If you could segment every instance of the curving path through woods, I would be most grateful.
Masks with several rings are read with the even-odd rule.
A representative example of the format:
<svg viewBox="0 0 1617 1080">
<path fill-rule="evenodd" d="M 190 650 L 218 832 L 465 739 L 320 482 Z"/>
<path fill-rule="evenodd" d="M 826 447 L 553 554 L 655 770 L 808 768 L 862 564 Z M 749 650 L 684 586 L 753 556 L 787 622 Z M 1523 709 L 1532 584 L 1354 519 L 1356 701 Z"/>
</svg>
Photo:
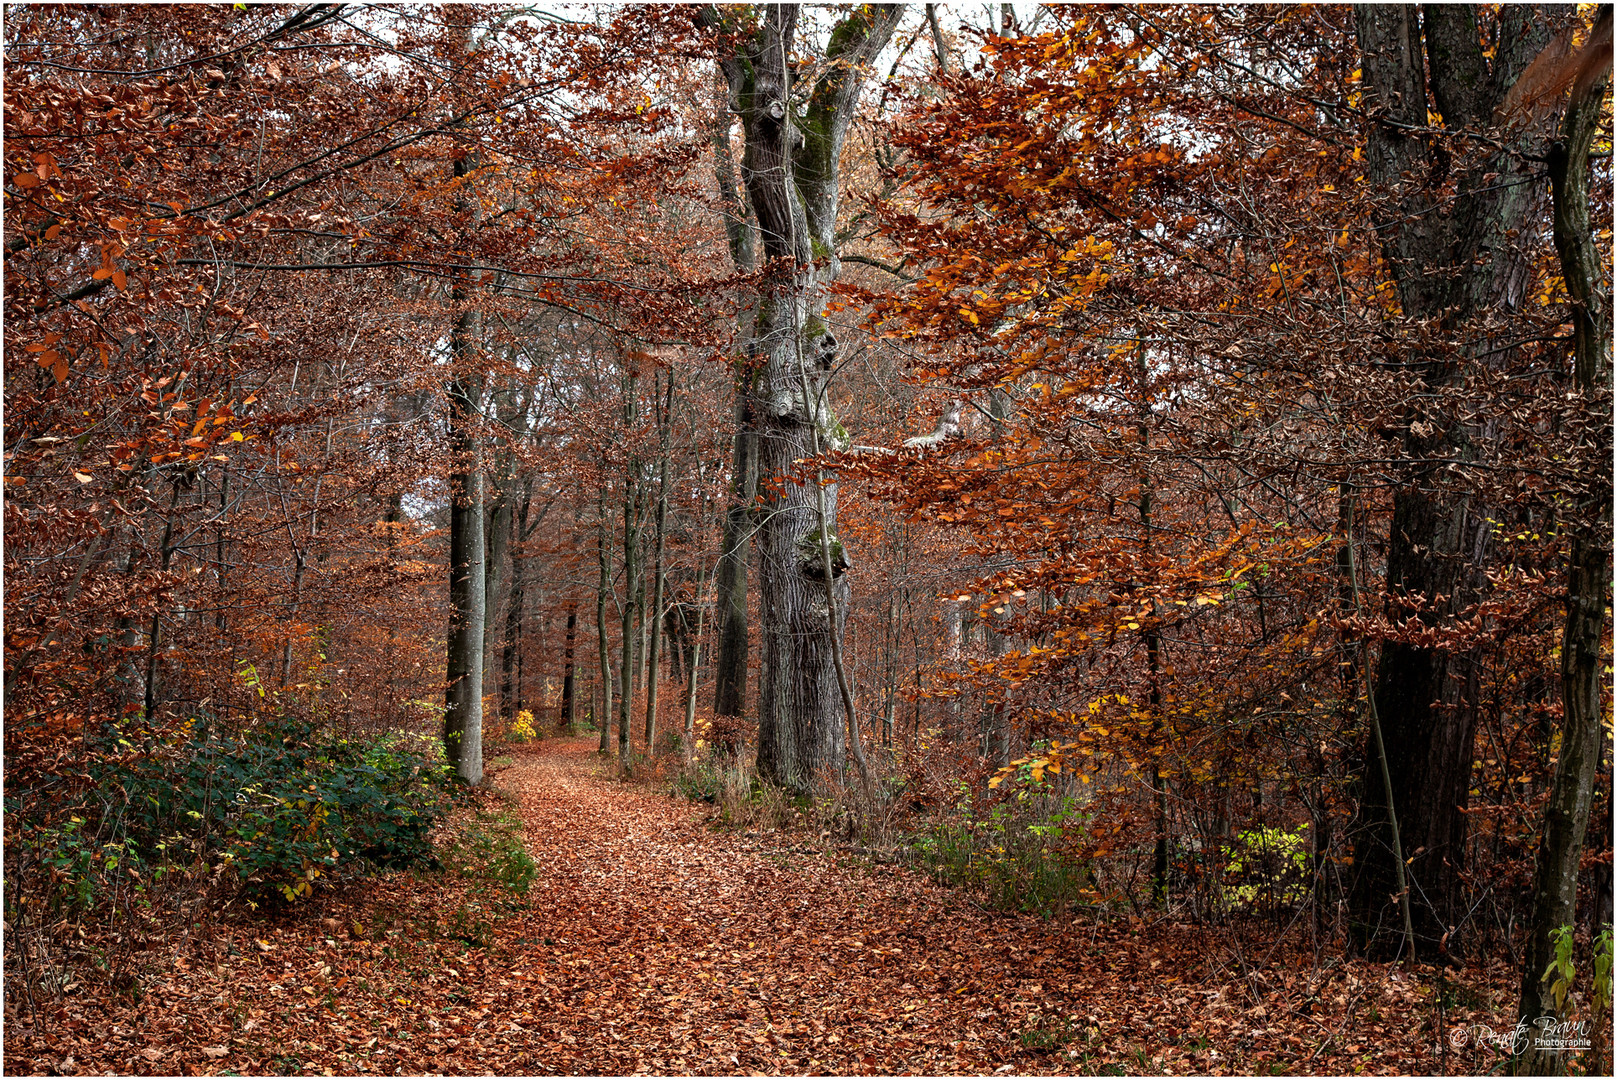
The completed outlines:
<svg viewBox="0 0 1617 1080">
<path fill-rule="evenodd" d="M 79 990 L 31 1017 L 8 1004 L 7 1073 L 242 1074 L 865 1074 L 1444 1071 L 1421 1027 L 1418 986 L 1364 965 L 1340 965 L 1314 977 L 1277 954 L 1261 974 L 1231 937 L 1177 927 L 1053 923 L 980 911 L 964 896 L 909 870 L 867 866 L 783 834 L 739 835 L 705 825 L 703 807 L 611 779 L 589 740 L 547 741 L 515 752 L 483 802 L 490 813 L 508 799 L 539 872 L 525 904 L 513 904 L 483 881 L 453 874 L 395 874 L 274 916 L 228 912 L 184 941 L 149 942 L 136 996 Z M 1366 1011 L 1380 1021 L 1364 1033 Z"/>
<path fill-rule="evenodd" d="M 551 1016 L 535 1010 L 531 1067 L 544 1071 L 711 1073 L 991 1072 L 1011 1061 L 1020 1044 L 1007 1021 L 1036 1004 L 1054 1004 L 1038 977 L 1022 980 L 1018 956 L 1033 947 L 1020 920 L 984 917 L 959 896 L 908 873 L 872 872 L 783 836 L 740 836 L 707 828 L 700 810 L 678 800 L 605 779 L 591 742 L 547 743 L 498 778 L 522 808 L 529 850 L 540 863 L 532 916 L 552 942 L 541 986 Z"/>
</svg>

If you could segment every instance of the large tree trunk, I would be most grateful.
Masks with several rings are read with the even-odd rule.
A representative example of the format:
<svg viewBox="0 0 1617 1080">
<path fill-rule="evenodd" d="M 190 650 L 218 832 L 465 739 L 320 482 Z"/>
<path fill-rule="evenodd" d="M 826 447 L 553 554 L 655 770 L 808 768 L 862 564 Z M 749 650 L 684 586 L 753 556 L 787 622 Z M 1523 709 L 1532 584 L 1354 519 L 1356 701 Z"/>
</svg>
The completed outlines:
<svg viewBox="0 0 1617 1080">
<path fill-rule="evenodd" d="M 1545 816 L 1535 875 L 1534 912 L 1523 973 L 1519 1018 L 1534 1038 L 1514 1064 L 1516 1075 L 1556 1075 L 1565 1069 L 1561 1053 L 1540 1043 L 1566 1015 L 1546 974 L 1554 955 L 1553 932 L 1574 927 L 1578 871 L 1602 749 L 1602 693 L 1610 680 L 1602 676 L 1602 641 L 1612 581 L 1611 386 L 1611 328 L 1610 285 L 1604 278 L 1601 254 L 1592 237 L 1589 210 L 1589 155 L 1610 78 L 1613 9 L 1604 7 L 1582 61 L 1589 74 L 1576 81 L 1559 140 L 1550 153 L 1555 240 L 1567 292 L 1574 307 L 1574 402 L 1588 412 L 1587 434 L 1580 449 L 1589 463 L 1590 486 L 1563 520 L 1571 539 L 1567 568 L 1567 608 L 1561 659 L 1563 714 L 1560 753 Z"/>
<path fill-rule="evenodd" d="M 749 633 L 747 599 L 748 559 L 753 531 L 757 476 L 757 436 L 748 392 L 752 375 L 738 362 L 736 377 L 736 400 L 730 501 L 726 511 L 720 560 L 715 578 L 719 646 L 715 668 L 715 715 L 733 717 L 745 715 L 749 658 Z M 747 275 L 757 270 L 754 236 L 742 190 L 737 183 L 729 144 L 732 121 L 730 110 L 725 109 L 710 131 L 730 253 L 736 270 Z M 757 312 L 749 308 L 740 314 L 739 356 L 747 357 Z"/>
<path fill-rule="evenodd" d="M 1474 6 L 1377 6 L 1355 9 L 1369 122 L 1369 176 L 1387 196 L 1376 217 L 1377 234 L 1407 320 L 1433 326 L 1458 346 L 1451 355 L 1416 344 L 1407 369 L 1436 392 L 1458 386 L 1474 364 L 1498 363 L 1504 352 L 1473 323 L 1478 316 L 1519 307 L 1529 270 L 1514 233 L 1525 225 L 1539 196 L 1530 172 L 1528 125 L 1518 127 L 1503 148 L 1455 162 L 1455 136 L 1424 134 L 1438 113 L 1447 132 L 1486 129 L 1517 77 L 1550 39 L 1547 19 L 1530 8 L 1509 6 L 1500 10 L 1495 56 L 1483 56 Z M 1466 910 L 1461 884 L 1466 842 L 1466 809 L 1478 712 L 1479 654 L 1461 638 L 1444 647 L 1389 639 L 1383 646 L 1374 690 L 1409 876 L 1417 943 L 1422 949 L 1457 951 Z M 1483 595 L 1488 509 L 1443 473 L 1439 460 L 1485 456 L 1491 436 L 1486 426 L 1444 403 L 1444 395 L 1411 393 L 1399 489 L 1394 494 L 1386 565 L 1388 618 L 1443 631 Z M 1380 936 L 1400 900 L 1386 796 L 1376 755 L 1370 752 L 1359 786 L 1365 826 L 1356 847 L 1352 914 L 1356 941 L 1367 948 L 1392 948 L 1398 936 Z M 1462 168 L 1458 195 L 1448 200 L 1439 191 L 1455 168 Z"/>
<path fill-rule="evenodd" d="M 765 513 L 759 531 L 763 669 L 760 683 L 758 769 L 764 779 L 798 791 L 814 788 L 822 774 L 841 770 L 847 745 L 844 723 L 850 696 L 838 664 L 838 622 L 827 594 L 846 605 L 846 559 L 836 531 L 836 486 L 792 482 L 798 462 L 812 457 L 821 446 L 842 448 L 848 441 L 827 408 L 824 388 L 838 348 L 824 321 L 825 285 L 836 276 L 835 227 L 840 150 L 865 80 L 864 68 L 886 43 L 902 9 L 892 5 L 858 8 L 832 30 L 826 59 L 832 61 L 810 92 L 802 118 L 793 117 L 792 51 L 798 7 L 783 5 L 765 8 L 736 54 L 721 60 L 734 109 L 741 117 L 747 142 L 741 169 L 761 236 L 767 273 L 746 368 L 750 401 L 758 432 L 759 476 L 768 480 Z"/>
</svg>

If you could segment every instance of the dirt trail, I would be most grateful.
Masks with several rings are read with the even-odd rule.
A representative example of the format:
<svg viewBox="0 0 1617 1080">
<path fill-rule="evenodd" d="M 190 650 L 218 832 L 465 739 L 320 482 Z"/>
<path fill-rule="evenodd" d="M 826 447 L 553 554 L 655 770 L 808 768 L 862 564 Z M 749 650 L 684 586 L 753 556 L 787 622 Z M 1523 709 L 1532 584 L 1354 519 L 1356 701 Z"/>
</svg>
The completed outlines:
<svg viewBox="0 0 1617 1080">
<path fill-rule="evenodd" d="M 803 854 L 800 840 L 713 832 L 689 804 L 591 775 L 603 771 L 590 743 L 550 743 L 498 777 L 515 796 L 527 823 L 528 850 L 541 862 L 532 917 L 551 940 L 546 998 L 559 1015 L 541 1023 L 535 1034 L 555 1037 L 567 1051 L 552 1063 L 538 1047 L 536 1068 L 572 1067 L 600 1073 L 665 1072 L 990 1072 L 1009 1061 L 1016 1042 L 993 1004 L 984 1004 L 972 979 L 1006 972 L 1019 920 L 988 919 L 997 933 L 985 940 L 962 941 L 951 924 L 965 907 L 964 899 L 912 876 L 839 865 L 835 853 Z M 939 962 L 970 974 L 939 977 Z"/>
<path fill-rule="evenodd" d="M 232 911 L 180 941 L 151 942 L 134 991 L 83 987 L 31 1015 L 8 1001 L 4 1063 L 8 1074 L 113 1072 L 127 1074 L 830 1074 L 1350 1072 L 1423 1073 L 1476 1065 L 1434 1056 L 1423 990 L 1410 979 L 1354 961 L 1311 973 L 1305 957 L 1240 946 L 1218 931 L 1083 920 L 1064 926 L 1030 917 L 989 914 L 911 870 L 866 866 L 793 836 L 715 831 L 703 822 L 706 808 L 614 780 L 590 742 L 549 740 L 517 752 L 492 780 L 514 803 L 539 874 L 524 902 L 457 873 L 392 874 L 277 913 Z M 500 796 L 485 794 L 485 810 L 499 810 Z"/>
</svg>

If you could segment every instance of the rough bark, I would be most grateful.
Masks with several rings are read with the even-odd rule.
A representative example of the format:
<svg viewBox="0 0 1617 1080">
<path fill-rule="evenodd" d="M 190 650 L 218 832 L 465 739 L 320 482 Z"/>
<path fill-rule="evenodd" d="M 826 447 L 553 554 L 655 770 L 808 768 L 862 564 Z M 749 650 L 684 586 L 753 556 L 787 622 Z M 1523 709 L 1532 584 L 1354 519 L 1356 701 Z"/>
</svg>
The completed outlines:
<svg viewBox="0 0 1617 1080">
<path fill-rule="evenodd" d="M 715 575 L 716 617 L 719 627 L 719 649 L 715 666 L 715 715 L 737 717 L 745 714 L 749 663 L 748 586 L 748 560 L 754 524 L 753 507 L 757 488 L 757 436 L 748 392 L 751 376 L 743 364 L 737 364 L 735 430 L 733 439 L 730 501 L 726 511 L 720 561 Z M 742 187 L 738 186 L 729 143 L 732 120 L 728 109 L 710 130 L 728 244 L 736 271 L 749 274 L 756 270 L 755 238 Z M 739 355 L 745 358 L 757 313 L 753 307 L 740 314 Z"/>
<path fill-rule="evenodd" d="M 1502 356 L 1487 332 L 1471 333 L 1476 316 L 1519 307 L 1530 268 L 1516 234 L 1533 214 L 1540 186 L 1531 180 L 1529 125 L 1513 129 L 1493 153 L 1467 155 L 1452 199 L 1440 194 L 1456 168 L 1457 131 L 1484 129 L 1520 74 L 1549 40 L 1548 19 L 1533 9 L 1514 5 L 1500 9 L 1494 58 L 1483 56 L 1474 9 L 1376 5 L 1355 10 L 1367 113 L 1369 177 L 1387 196 L 1375 219 L 1378 241 L 1396 282 L 1403 315 L 1471 344 L 1445 356 L 1423 355 L 1415 345 L 1409 369 L 1436 391 L 1457 384 L 1471 366 Z M 1417 943 L 1423 950 L 1458 949 L 1466 910 L 1461 884 L 1466 838 L 1466 808 L 1478 712 L 1477 655 L 1463 644 L 1444 648 L 1388 640 L 1382 648 L 1374 692 L 1391 772 L 1392 799 L 1408 854 Z M 1393 500 L 1386 565 L 1389 618 L 1443 629 L 1483 596 L 1488 508 L 1440 475 L 1437 459 L 1475 459 L 1487 451 L 1489 428 L 1444 405 L 1441 393 L 1413 397 L 1407 412 L 1402 476 Z M 1378 939 L 1397 898 L 1387 802 L 1372 755 L 1359 784 L 1365 825 L 1356 846 L 1351 912 L 1355 937 L 1361 946 L 1389 949 L 1398 938 Z"/>
<path fill-rule="evenodd" d="M 1589 154 L 1610 79 L 1612 8 L 1603 8 L 1589 46 L 1604 53 L 1590 78 L 1577 80 L 1559 138 L 1550 155 L 1555 242 L 1566 287 L 1574 312 L 1573 407 L 1586 411 L 1588 422 L 1583 450 L 1593 464 L 1590 485 L 1564 523 L 1571 538 L 1566 570 L 1567 604 L 1561 659 L 1563 714 L 1560 754 L 1545 815 L 1535 875 L 1534 908 L 1523 973 L 1519 1017 L 1533 1038 L 1513 1064 L 1516 1075 L 1557 1075 L 1565 1069 L 1561 1054 L 1541 1044 L 1541 1037 L 1564 1017 L 1545 972 L 1554 956 L 1553 932 L 1574 925 L 1578 872 L 1602 750 L 1602 640 L 1612 581 L 1612 483 L 1607 463 L 1611 461 L 1611 339 L 1610 281 L 1605 280 L 1600 252 L 1591 233 L 1589 206 Z"/>
<path fill-rule="evenodd" d="M 856 9 L 832 29 L 825 69 L 809 91 L 802 117 L 794 116 L 791 52 L 799 9 L 783 5 L 764 8 L 736 54 L 720 59 L 733 107 L 741 118 L 746 140 L 741 172 L 762 239 L 765 279 L 745 369 L 758 432 L 759 476 L 767 478 L 765 516 L 759 530 L 759 583 L 763 664 L 759 695 L 759 770 L 761 777 L 794 790 L 812 790 L 823 773 L 840 771 L 846 750 L 845 699 L 836 664 L 837 620 L 826 598 L 826 577 L 839 604 L 846 604 L 846 557 L 836 536 L 836 486 L 792 483 L 796 463 L 813 455 L 817 443 L 841 448 L 847 439 L 826 408 L 824 387 L 838 347 L 822 319 L 826 285 L 837 273 L 835 230 L 840 149 L 866 78 L 864 69 L 891 36 L 901 8 L 888 5 Z"/>
</svg>

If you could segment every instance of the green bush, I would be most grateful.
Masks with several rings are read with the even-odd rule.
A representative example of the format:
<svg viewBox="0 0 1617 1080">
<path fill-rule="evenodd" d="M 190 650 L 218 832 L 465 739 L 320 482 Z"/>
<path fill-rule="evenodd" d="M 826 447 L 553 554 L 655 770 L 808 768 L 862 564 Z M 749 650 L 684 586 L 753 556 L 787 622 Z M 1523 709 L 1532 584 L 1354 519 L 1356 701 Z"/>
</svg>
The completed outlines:
<svg viewBox="0 0 1617 1080">
<path fill-rule="evenodd" d="M 1225 860 L 1222 893 L 1227 906 L 1273 910 L 1301 903 L 1308 895 L 1310 858 L 1307 826 L 1305 822 L 1293 830 L 1260 825 L 1238 832 L 1232 842 L 1221 845 Z"/>
<path fill-rule="evenodd" d="M 916 853 L 940 883 L 977 889 L 985 894 L 988 906 L 998 909 L 1037 912 L 1046 915 L 1092 897 L 1092 875 L 1087 863 L 1071 856 L 1072 836 L 1084 828 L 1089 818 L 1072 796 L 1055 794 L 1044 783 L 1021 787 L 1013 797 L 996 803 L 983 815 L 974 808 L 968 790 L 957 808 L 958 817 L 939 824 L 915 841 Z"/>
<path fill-rule="evenodd" d="M 137 747 L 126 732 L 112 726 L 93 742 L 83 782 L 73 790 L 7 791 L 5 808 L 17 826 L 7 841 L 20 857 L 34 856 L 47 881 L 28 902 L 82 908 L 92 905 L 114 880 L 151 884 L 178 870 L 232 874 L 253 888 L 292 900 L 311 894 L 315 881 L 340 869 L 362 871 L 408 865 L 431 857 L 429 831 L 446 810 L 455 780 L 434 740 L 394 733 L 363 740 L 320 740 L 309 726 L 285 721 L 232 735 L 213 734 L 198 721 L 170 740 Z"/>
</svg>

